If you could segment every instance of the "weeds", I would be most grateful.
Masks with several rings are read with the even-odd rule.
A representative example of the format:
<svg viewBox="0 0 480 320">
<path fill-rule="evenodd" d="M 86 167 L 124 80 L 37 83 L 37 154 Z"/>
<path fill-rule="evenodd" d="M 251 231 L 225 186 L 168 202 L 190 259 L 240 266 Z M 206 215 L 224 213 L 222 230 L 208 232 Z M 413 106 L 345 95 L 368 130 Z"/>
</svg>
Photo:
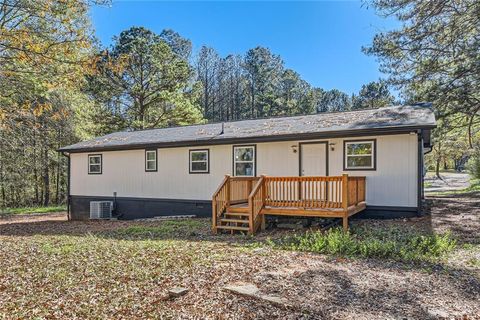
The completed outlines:
<svg viewBox="0 0 480 320">
<path fill-rule="evenodd" d="M 331 229 L 325 232 L 316 231 L 312 231 L 275 241 L 270 240 L 269 244 L 277 248 L 290 250 L 316 252 L 319 253 L 352 257 L 375 258 L 382 258 L 406 261 L 433 260 L 440 258 L 455 249 L 456 243 L 449 234 L 439 235 L 426 235 L 416 232 L 392 227 L 385 229 L 360 227 L 362 228 L 356 228 L 350 232 L 345 232 L 339 228 Z"/>
<path fill-rule="evenodd" d="M 171 220 L 163 221 L 160 225 L 154 226 L 147 226 L 137 225 L 115 231 L 115 236 L 122 238 L 145 238 L 149 239 L 160 238 L 174 235 L 179 234 L 187 236 L 192 236 L 196 234 L 199 230 L 205 227 L 205 222 L 200 220 L 192 219 L 186 219 L 184 220 Z"/>
</svg>

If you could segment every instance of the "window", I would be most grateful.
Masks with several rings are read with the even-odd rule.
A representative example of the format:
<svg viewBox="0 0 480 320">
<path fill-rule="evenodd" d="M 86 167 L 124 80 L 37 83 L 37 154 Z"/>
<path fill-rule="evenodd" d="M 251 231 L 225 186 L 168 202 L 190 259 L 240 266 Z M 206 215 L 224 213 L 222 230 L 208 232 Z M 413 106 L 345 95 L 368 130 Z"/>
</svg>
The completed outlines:
<svg viewBox="0 0 480 320">
<path fill-rule="evenodd" d="M 98 154 L 96 155 L 88 155 L 88 174 L 101 174 L 102 172 L 102 155 Z"/>
<path fill-rule="evenodd" d="M 365 140 L 361 141 L 344 141 L 344 170 L 375 170 L 376 162 L 375 156 L 376 150 L 376 140 Z"/>
<path fill-rule="evenodd" d="M 189 161 L 189 173 L 209 173 L 209 152 L 208 148 L 203 150 L 190 150 Z"/>
<path fill-rule="evenodd" d="M 255 154 L 256 150 L 255 146 L 233 146 L 233 166 L 234 176 L 256 176 L 256 170 L 255 165 L 256 156 Z"/>
<path fill-rule="evenodd" d="M 145 171 L 150 172 L 158 171 L 157 170 L 157 151 L 156 149 L 154 150 L 146 150 L 145 153 Z"/>
</svg>

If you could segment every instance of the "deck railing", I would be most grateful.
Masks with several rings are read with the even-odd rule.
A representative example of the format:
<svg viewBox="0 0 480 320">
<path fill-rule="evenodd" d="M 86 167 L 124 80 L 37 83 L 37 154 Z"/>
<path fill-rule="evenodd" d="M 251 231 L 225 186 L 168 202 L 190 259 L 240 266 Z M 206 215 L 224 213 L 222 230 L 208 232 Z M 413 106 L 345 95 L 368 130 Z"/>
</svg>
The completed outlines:
<svg viewBox="0 0 480 320">
<path fill-rule="evenodd" d="M 253 188 L 256 184 L 260 177 L 229 177 L 230 189 L 230 203 L 233 204 L 238 203 L 247 202 L 250 194 Z"/>
<path fill-rule="evenodd" d="M 353 177 L 349 176 L 348 179 L 348 206 L 355 205 L 366 200 L 365 188 L 365 184 L 366 178 L 364 177 Z"/>
<path fill-rule="evenodd" d="M 265 205 L 273 207 L 289 207 L 312 208 L 342 208 L 342 176 L 328 177 L 309 177 L 303 176 L 301 177 L 265 177 L 265 195 L 266 193 Z"/>
<path fill-rule="evenodd" d="M 275 177 L 264 176 L 258 177 L 231 177 L 227 175 L 213 196 L 212 202 L 213 216 L 214 229 L 219 218 L 226 210 L 231 205 L 248 202 L 249 224 L 250 233 L 254 233 L 264 221 L 263 215 L 268 213 L 267 208 L 271 213 L 276 208 L 287 209 L 291 212 L 295 211 L 295 215 L 303 215 L 299 211 L 309 214 L 308 210 L 325 209 L 331 212 L 332 210 L 341 212 L 334 214 L 344 217 L 344 229 L 350 212 L 350 207 L 358 205 L 366 200 L 366 177 L 351 177 L 346 174 L 340 176 L 329 176 Z"/>
</svg>

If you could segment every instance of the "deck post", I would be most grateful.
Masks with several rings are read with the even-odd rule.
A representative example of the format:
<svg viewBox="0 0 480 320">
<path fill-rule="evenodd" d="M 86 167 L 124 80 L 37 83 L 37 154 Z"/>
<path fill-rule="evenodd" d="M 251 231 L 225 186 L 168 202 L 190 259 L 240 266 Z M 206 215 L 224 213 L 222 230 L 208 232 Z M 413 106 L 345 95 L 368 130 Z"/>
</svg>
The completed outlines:
<svg viewBox="0 0 480 320">
<path fill-rule="evenodd" d="M 228 207 L 230 206 L 231 192 L 231 182 L 230 177 L 229 175 L 225 175 L 226 180 L 227 178 L 226 187 L 226 197 L 225 199 L 226 207 Z"/>
<path fill-rule="evenodd" d="M 344 231 L 348 231 L 348 174 L 342 174 L 342 206 L 344 211 L 343 216 L 343 227 Z"/>
<path fill-rule="evenodd" d="M 212 202 L 212 230 L 214 234 L 217 234 L 217 210 L 216 208 L 217 206 L 215 197 L 213 197 Z"/>
<path fill-rule="evenodd" d="M 253 211 L 253 201 L 250 197 L 248 200 L 248 209 L 249 207 L 248 213 L 249 215 L 248 219 L 249 223 L 249 234 L 254 234 L 254 228 Z"/>
<path fill-rule="evenodd" d="M 264 214 L 261 214 L 261 229 L 263 232 L 266 228 L 266 218 Z"/>
</svg>

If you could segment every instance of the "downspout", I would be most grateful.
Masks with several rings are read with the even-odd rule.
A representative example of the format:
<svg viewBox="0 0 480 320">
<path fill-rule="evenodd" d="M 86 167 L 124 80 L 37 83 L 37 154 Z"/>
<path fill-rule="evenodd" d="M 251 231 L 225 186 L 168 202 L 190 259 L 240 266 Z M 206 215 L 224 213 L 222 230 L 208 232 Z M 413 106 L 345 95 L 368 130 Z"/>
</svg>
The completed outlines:
<svg viewBox="0 0 480 320">
<path fill-rule="evenodd" d="M 67 172 L 67 216 L 69 222 L 71 219 L 70 201 L 70 197 L 71 173 L 71 159 L 69 154 L 67 153 L 62 152 L 62 155 L 66 157 L 68 159 Z"/>
<path fill-rule="evenodd" d="M 417 173 L 418 177 L 417 192 L 417 215 L 420 216 L 422 212 L 422 202 L 424 189 L 423 184 L 423 157 L 424 159 L 423 152 L 423 130 L 418 130 L 420 131 L 417 131 L 418 142 L 418 146 L 417 150 L 418 154 L 418 164 Z"/>
</svg>

